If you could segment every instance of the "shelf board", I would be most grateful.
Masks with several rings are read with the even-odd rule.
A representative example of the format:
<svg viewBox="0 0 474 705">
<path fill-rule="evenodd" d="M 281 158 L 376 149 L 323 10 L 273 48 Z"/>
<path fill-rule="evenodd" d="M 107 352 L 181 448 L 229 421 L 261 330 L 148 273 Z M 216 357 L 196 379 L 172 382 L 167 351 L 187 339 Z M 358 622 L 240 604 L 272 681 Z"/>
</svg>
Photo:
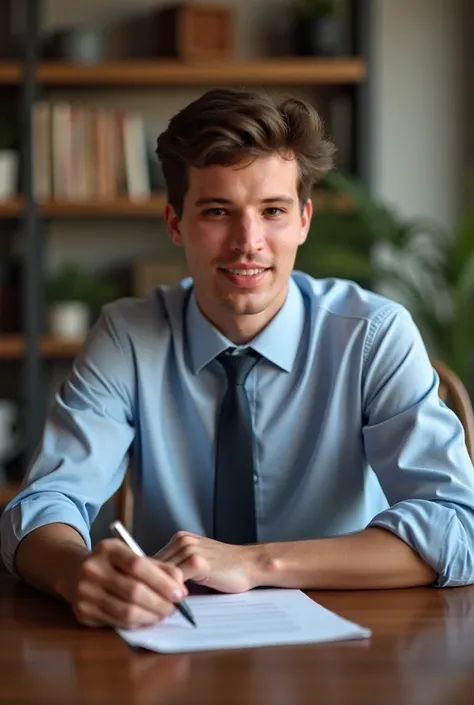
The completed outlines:
<svg viewBox="0 0 474 705">
<path fill-rule="evenodd" d="M 367 72 L 366 64 L 363 59 L 356 57 L 332 58 L 312 58 L 286 57 L 280 58 L 247 61 L 217 62 L 196 62 L 190 63 L 174 60 L 123 60 L 106 62 L 94 65 L 84 65 L 58 61 L 43 62 L 39 64 L 37 74 L 38 82 L 46 86 L 76 86 L 191 85 L 210 85 L 253 84 L 278 85 L 349 84 L 363 81 Z M 0 62 L 0 84 L 15 84 L 21 82 L 23 71 L 21 62 Z"/>
<path fill-rule="evenodd" d="M 10 200 L 4 201 L 0 201 L 0 219 L 16 218 L 20 216 L 23 210 L 23 199 L 20 197 L 16 197 Z"/>
<path fill-rule="evenodd" d="M 22 66 L 20 62 L 8 61 L 0 61 L 0 85 L 13 85 L 19 83 L 22 78 Z"/>
<path fill-rule="evenodd" d="M 40 211 L 45 217 L 56 218 L 79 218 L 83 217 L 100 218 L 120 218 L 159 217 L 163 215 L 166 202 L 165 196 L 157 195 L 145 200 L 133 201 L 125 197 L 118 198 L 112 201 L 104 201 L 98 200 L 70 202 L 52 201 L 40 204 Z"/>
<path fill-rule="evenodd" d="M 153 218 L 163 216 L 167 198 L 162 194 L 158 194 L 144 201 L 132 201 L 125 196 L 111 201 L 94 200 L 90 201 L 50 201 L 38 204 L 39 211 L 44 217 L 61 219 L 100 218 Z M 313 194 L 313 204 L 316 211 L 325 208 L 340 211 L 351 210 L 352 202 L 347 196 L 320 189 Z M 0 203 L 0 219 L 16 218 L 22 216 L 24 205 L 22 197 L 18 197 L 7 202 Z"/>
<path fill-rule="evenodd" d="M 163 215 L 166 200 L 164 196 L 160 194 L 143 201 L 133 201 L 125 197 L 120 197 L 111 201 L 96 200 L 80 201 L 50 201 L 37 203 L 40 213 L 45 217 L 52 218 L 135 218 L 158 217 Z M 21 196 L 0 204 L 0 219 L 15 218 L 22 215 L 24 207 L 24 202 Z"/>
<path fill-rule="evenodd" d="M 82 346 L 82 341 L 64 341 L 49 337 L 44 337 L 40 343 L 40 351 L 43 356 L 49 358 L 72 358 L 78 353 Z M 21 358 L 25 355 L 26 349 L 25 338 L 19 334 L 5 334 L 0 336 L 0 359 L 16 359 Z"/>
</svg>

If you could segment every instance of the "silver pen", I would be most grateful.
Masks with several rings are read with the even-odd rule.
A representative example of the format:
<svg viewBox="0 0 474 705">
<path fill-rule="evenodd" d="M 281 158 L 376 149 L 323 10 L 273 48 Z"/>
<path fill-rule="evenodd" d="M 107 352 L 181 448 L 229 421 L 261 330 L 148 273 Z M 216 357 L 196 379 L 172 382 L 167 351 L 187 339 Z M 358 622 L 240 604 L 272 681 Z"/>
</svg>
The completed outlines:
<svg viewBox="0 0 474 705">
<path fill-rule="evenodd" d="M 110 524 L 110 530 L 113 535 L 122 540 L 137 556 L 146 557 L 146 555 L 121 522 L 117 520 Z M 184 600 L 183 600 L 176 604 L 177 608 L 183 616 L 192 626 L 197 627 L 197 624 L 189 607 Z"/>
</svg>

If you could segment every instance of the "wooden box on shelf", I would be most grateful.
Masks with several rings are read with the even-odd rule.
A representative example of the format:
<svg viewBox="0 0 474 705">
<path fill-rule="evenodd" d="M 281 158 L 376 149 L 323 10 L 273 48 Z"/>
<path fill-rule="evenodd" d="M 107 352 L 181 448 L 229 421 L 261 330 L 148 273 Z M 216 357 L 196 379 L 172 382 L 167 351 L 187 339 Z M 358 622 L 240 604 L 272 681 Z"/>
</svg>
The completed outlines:
<svg viewBox="0 0 474 705">
<path fill-rule="evenodd" d="M 226 6 L 206 5 L 189 5 L 185 3 L 170 7 L 166 7 L 158 12 L 158 52 L 161 57 L 172 57 L 189 61 L 198 60 L 206 60 L 229 59 L 233 58 L 234 48 L 234 18 L 232 8 Z"/>
<path fill-rule="evenodd" d="M 111 59 L 136 58 L 172 58 L 189 62 L 200 61 L 230 60 L 234 58 L 234 12 L 232 8 L 224 5 L 200 4 L 192 5 L 184 2 L 142 13 L 133 15 L 110 25 L 106 33 L 107 54 Z"/>
</svg>

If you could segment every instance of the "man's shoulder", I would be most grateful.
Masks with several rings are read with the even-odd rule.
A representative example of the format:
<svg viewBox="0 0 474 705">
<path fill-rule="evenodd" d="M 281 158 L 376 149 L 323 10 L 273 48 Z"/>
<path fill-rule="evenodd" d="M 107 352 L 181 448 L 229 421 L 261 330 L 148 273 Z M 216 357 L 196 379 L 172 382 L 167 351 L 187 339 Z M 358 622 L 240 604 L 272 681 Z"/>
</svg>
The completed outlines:
<svg viewBox="0 0 474 705">
<path fill-rule="evenodd" d="M 144 298 L 132 297 L 125 297 L 106 304 L 102 310 L 103 316 L 117 332 L 124 332 L 129 337 L 141 336 L 147 330 L 153 331 L 154 335 L 164 333 L 182 325 L 184 307 L 191 285 L 191 279 L 186 279 L 181 282 L 173 285 L 161 285 L 153 288 L 148 296 Z"/>
<path fill-rule="evenodd" d="M 356 321 L 366 321 L 370 323 L 375 323 L 395 314 L 407 311 L 401 304 L 365 288 L 353 281 L 335 278 L 328 278 L 316 279 L 303 272 L 296 271 L 292 274 L 294 280 L 307 302 L 309 309 L 316 314 L 328 316 L 333 319 L 352 319 Z"/>
</svg>

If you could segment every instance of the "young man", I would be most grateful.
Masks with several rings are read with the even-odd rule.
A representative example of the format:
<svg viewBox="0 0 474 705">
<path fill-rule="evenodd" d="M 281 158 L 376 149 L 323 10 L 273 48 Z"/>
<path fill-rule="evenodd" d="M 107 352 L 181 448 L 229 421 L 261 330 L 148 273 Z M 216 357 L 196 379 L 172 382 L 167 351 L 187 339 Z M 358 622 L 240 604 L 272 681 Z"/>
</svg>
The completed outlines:
<svg viewBox="0 0 474 705">
<path fill-rule="evenodd" d="M 311 185 L 331 167 L 332 146 L 323 138 L 319 117 L 309 105 L 290 99 L 278 105 L 258 94 L 227 90 L 212 90 L 177 114 L 157 142 L 168 189 L 166 223 L 173 242 L 185 248 L 191 278 L 178 286 L 158 289 L 146 300 L 122 300 L 106 306 L 58 395 L 24 487 L 1 517 L 1 546 L 6 565 L 32 584 L 67 599 L 81 624 L 136 627 L 170 615 L 190 580 L 223 591 L 244 591 L 260 585 L 303 588 L 377 588 L 424 585 L 461 585 L 474 581 L 474 471 L 468 456 L 460 422 L 438 399 L 437 380 L 419 335 L 408 313 L 400 306 L 346 281 L 318 280 L 292 272 L 297 248 L 306 238 L 312 214 Z M 135 536 L 150 558 L 137 558 L 119 540 L 107 539 L 90 552 L 89 528 L 101 506 L 121 485 L 132 445 L 139 461 L 135 477 Z"/>
</svg>

